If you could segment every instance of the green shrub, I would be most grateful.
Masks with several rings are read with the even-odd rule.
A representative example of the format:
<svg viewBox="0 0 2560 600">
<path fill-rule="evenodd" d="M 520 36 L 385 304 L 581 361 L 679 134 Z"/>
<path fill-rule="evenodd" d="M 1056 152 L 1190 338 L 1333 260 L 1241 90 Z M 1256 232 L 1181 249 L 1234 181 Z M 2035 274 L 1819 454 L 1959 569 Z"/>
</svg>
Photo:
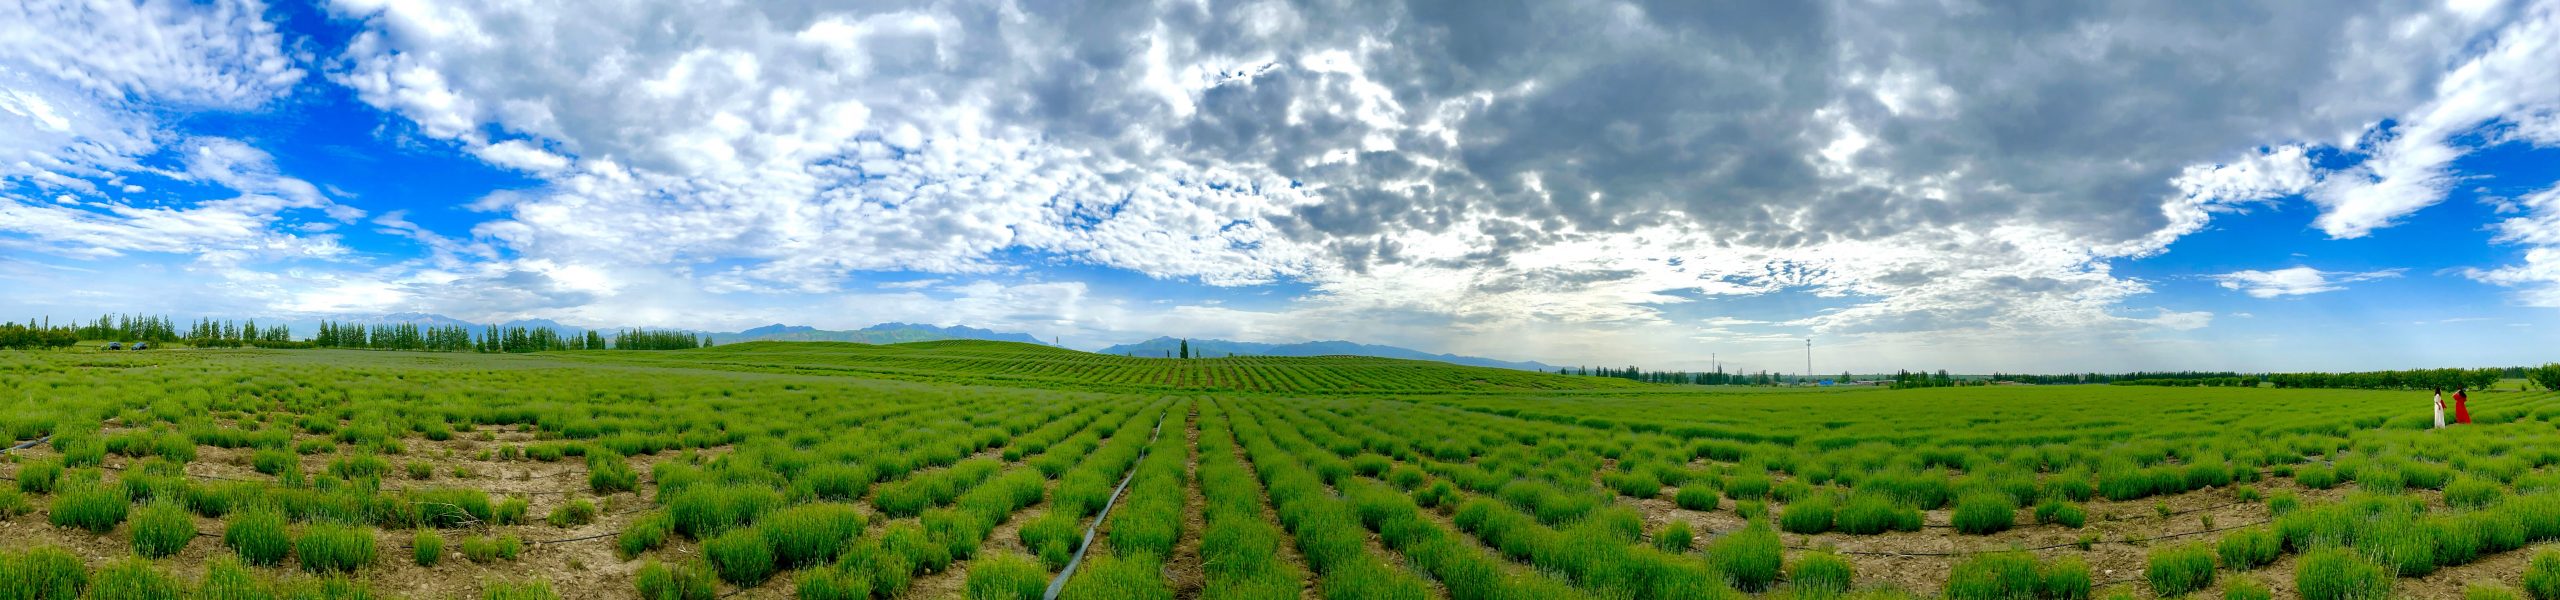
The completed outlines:
<svg viewBox="0 0 2560 600">
<path fill-rule="evenodd" d="M 316 573 L 339 573 L 352 572 L 372 563 L 375 557 L 375 532 L 371 529 L 326 522 L 309 525 L 295 541 L 295 555 L 304 570 Z"/>
<path fill-rule="evenodd" d="M 1800 556 L 1787 572 L 1787 580 L 1791 588 L 1798 592 L 1800 596 L 1827 597 L 1846 592 L 1852 586 L 1854 571 L 1850 562 L 1836 554 L 1825 552 L 1811 552 Z"/>
<path fill-rule="evenodd" d="M 653 511 L 640 517 L 617 534 L 616 547 L 618 556 L 625 560 L 636 558 L 641 554 L 661 546 L 672 531 L 672 517 L 664 511 Z"/>
<path fill-rule="evenodd" d="M 2264 583 L 2249 577 L 2236 577 L 2223 584 L 2223 600 L 2273 600 L 2274 596 L 2272 591 Z"/>
<path fill-rule="evenodd" d="M 712 569 L 699 559 L 672 568 L 653 560 L 643 565 L 635 575 L 634 586 L 642 600 L 712 600 L 717 597 L 717 581 Z M 799 597 L 805 600 L 824 598 L 851 600 L 866 600 L 869 594 L 866 587 L 862 593 L 831 596 L 812 596 L 805 586 Z M 809 574 L 832 575 L 832 569 L 809 570 Z"/>
<path fill-rule="evenodd" d="M 1050 577 L 1050 573 L 1031 557 L 1014 553 L 996 553 L 981 558 L 972 563 L 966 578 L 966 597 L 970 600 L 1036 600 L 1041 598 Z"/>
<path fill-rule="evenodd" d="M 432 479 L 435 471 L 433 464 L 423 461 L 412 460 L 404 465 L 405 472 L 412 480 L 425 480 Z"/>
<path fill-rule="evenodd" d="M 65 467 L 61 461 L 36 461 L 23 464 L 17 474 L 17 489 L 23 492 L 41 494 L 53 492 Z"/>
<path fill-rule="evenodd" d="M 2355 548 L 2399 577 L 2419 577 L 2433 572 L 2437 566 L 2438 541 L 2432 530 L 2410 513 L 2397 513 L 2373 519 L 2364 524 L 2355 535 Z"/>
<path fill-rule="evenodd" d="M 0 552 L 0 596 L 12 599 L 51 599 L 70 600 L 78 598 L 90 581 L 88 569 L 79 558 L 60 548 L 48 545 L 39 546 L 20 552 Z"/>
<path fill-rule="evenodd" d="M 2389 598 L 2394 578 L 2384 568 L 2351 551 L 2340 548 L 2330 547 L 2312 550 L 2302 556 L 2295 569 L 2296 592 L 2306 600 L 2382 600 Z"/>
<path fill-rule="evenodd" d="M 2084 526 L 2087 518 L 2085 511 L 2079 505 L 2057 498 L 2047 498 L 2037 505 L 2033 515 L 2039 524 L 2060 525 L 2076 529 Z"/>
<path fill-rule="evenodd" d="M 1172 600 L 1175 596 L 1165 579 L 1161 565 L 1152 554 L 1121 556 L 1111 553 L 1090 554 L 1062 591 L 1061 598 L 1104 598 L 1118 600 Z M 1319 583 L 1326 597 L 1398 598 L 1425 599 L 1428 589 L 1412 578 L 1390 577 L 1393 573 L 1371 562 L 1354 562 L 1327 574 Z"/>
<path fill-rule="evenodd" d="M 2179 596 L 2208 587 L 2212 584 L 2215 572 L 2214 556 L 2211 550 L 2199 543 L 2156 548 L 2150 553 L 2144 575 L 2156 594 L 2162 597 Z"/>
<path fill-rule="evenodd" d="M 2336 471 L 2328 467 L 2316 465 L 2306 465 L 2296 470 L 2294 476 L 2297 483 L 2307 488 L 2316 489 L 2327 489 L 2336 485 L 2340 479 Z"/>
<path fill-rule="evenodd" d="M 2281 517 L 2291 513 L 2301 507 L 2301 501 L 2297 495 L 2289 491 L 2276 493 L 2268 499 L 2267 505 L 2272 517 Z"/>
<path fill-rule="evenodd" d="M 592 502 L 585 499 L 576 499 L 554 508 L 546 518 L 546 522 L 555 527 L 565 528 L 581 526 L 592 523 L 597 515 L 597 509 Z"/>
<path fill-rule="evenodd" d="M 475 563 L 488 563 L 503 560 L 513 561 L 520 555 L 523 545 L 521 539 L 512 534 L 495 537 L 483 535 L 465 539 L 460 545 L 461 553 L 468 559 Z"/>
<path fill-rule="evenodd" d="M 89 585 L 85 598 L 93 600 L 164 600 L 179 597 L 182 587 L 175 578 L 156 569 L 149 560 L 129 557 L 111 562 L 98 568 Z"/>
<path fill-rule="evenodd" d="M 291 550 L 292 541 L 287 531 L 287 520 L 283 513 L 273 506 L 261 505 L 234 512 L 227 517 L 223 540 L 246 564 L 261 566 L 271 566 L 281 563 Z"/>
<path fill-rule="evenodd" d="M 1695 542 L 1693 530 L 1687 521 L 1675 519 L 1655 534 L 1653 541 L 1655 547 L 1666 552 L 1683 553 L 1691 549 Z"/>
<path fill-rule="evenodd" d="M 1961 533 L 1976 535 L 1986 535 L 2007 530 L 2015 525 L 2016 507 L 2012 496 L 1996 493 L 1974 493 L 1966 496 L 1958 501 L 1952 516 L 1953 526 Z"/>
<path fill-rule="evenodd" d="M 870 577 L 836 569 L 811 569 L 800 572 L 795 581 L 795 595 L 798 600 L 871 600 L 872 581 Z M 707 594 L 701 598 L 708 599 L 713 597 Z"/>
<path fill-rule="evenodd" d="M 2464 587 L 2463 600 L 2521 600 L 2515 591 L 2502 585 L 2494 583 L 2482 583 L 2476 582 Z"/>
<path fill-rule="evenodd" d="M 1891 531 L 1917 531 L 1923 527 L 1923 516 L 1920 510 L 1898 503 L 1885 495 L 1873 493 L 1858 493 L 1852 495 L 1837 513 L 1835 527 L 1842 532 L 1857 535 L 1871 535 Z"/>
<path fill-rule="evenodd" d="M 208 562 L 205 573 L 192 598 L 199 600 L 267 600 L 277 597 L 270 583 L 232 556 L 217 556 Z"/>
<path fill-rule="evenodd" d="M 755 531 L 744 529 L 735 529 L 722 534 L 705 543 L 703 551 L 723 580 L 742 587 L 748 587 L 761 583 L 773 572 L 775 565 L 774 549 L 764 536 Z"/>
<path fill-rule="evenodd" d="M 2444 485 L 2443 497 L 2449 505 L 2459 508 L 2480 508 L 2495 503 L 2503 494 L 2501 486 L 2495 482 L 2484 479 L 2465 477 Z"/>
<path fill-rule="evenodd" d="M 1709 560 L 1729 581 L 1735 588 L 1750 592 L 1764 591 L 1780 574 L 1783 564 L 1783 544 L 1779 536 L 1764 523 L 1757 523 L 1716 540 L 1705 549 Z"/>
<path fill-rule="evenodd" d="M 413 534 L 412 545 L 415 564 L 422 567 L 432 567 L 439 563 L 444 554 L 444 539 L 439 531 L 429 529 L 421 529 Z"/>
<path fill-rule="evenodd" d="M 1748 473 L 1726 477 L 1723 487 L 1725 496 L 1737 500 L 1762 500 L 1768 497 L 1773 486 L 1771 478 L 1765 474 Z"/>
<path fill-rule="evenodd" d="M 1953 567 L 1945 585 L 1945 596 L 1950 600 L 2014 600 L 2040 597 L 2046 584 L 2034 557 L 2023 552 L 2003 552 L 1976 555 L 1963 560 Z"/>
<path fill-rule="evenodd" d="M 699 540 L 707 539 L 731 528 L 748 524 L 764 512 L 783 504 L 780 494 L 771 488 L 755 485 L 727 485 L 697 484 L 685 487 L 668 506 L 677 533 Z"/>
<path fill-rule="evenodd" d="M 1716 509 L 1720 502 L 1719 492 L 1715 487 L 1702 483 L 1690 483 L 1679 487 L 1674 495 L 1675 504 L 1683 509 L 1698 511 L 1711 511 Z"/>
<path fill-rule="evenodd" d="M 635 490 L 639 479 L 637 471 L 630 466 L 624 457 L 607 450 L 596 450 L 588 455 L 590 489 L 595 494 L 604 495 Z"/>
<path fill-rule="evenodd" d="M 131 505 L 128 494 L 123 487 L 94 483 L 83 483 L 62 487 L 55 496 L 50 508 L 49 521 L 57 527 L 78 527 L 97 534 L 104 534 L 111 531 L 126 519 Z"/>
<path fill-rule="evenodd" d="M 518 525 L 526 523 L 529 512 L 529 501 L 522 497 L 510 496 L 500 501 L 494 508 L 491 515 L 491 520 L 495 523 L 501 525 Z"/>
<path fill-rule="evenodd" d="M 2223 566 L 2236 571 L 2253 570 L 2274 562 L 2282 554 L 2282 542 L 2272 529 L 2265 527 L 2251 527 L 2226 534 L 2217 544 L 2217 552 Z"/>
<path fill-rule="evenodd" d="M 2039 596 L 2053 600 L 2084 600 L 2089 597 L 2093 586 L 2093 577 L 2090 567 L 2080 557 L 2068 556 L 2042 567 L 2039 574 Z"/>
<path fill-rule="evenodd" d="M 1063 568 L 1073 552 L 1082 532 L 1077 518 L 1072 515 L 1058 512 L 1051 512 L 1022 526 L 1018 534 L 1023 545 L 1041 559 L 1046 568 L 1053 571 Z"/>
<path fill-rule="evenodd" d="M 758 528 L 781 566 L 791 568 L 822 564 L 835 558 L 851 540 L 860 535 L 864 526 L 864 520 L 856 506 L 839 503 L 811 503 L 775 511 L 760 520 Z"/>
<path fill-rule="evenodd" d="M 2560 600 L 2560 550 L 2543 550 L 2532 557 L 2522 578 L 2522 582 L 2526 592 L 2533 600 Z"/>
<path fill-rule="evenodd" d="M 548 582 L 540 580 L 528 581 L 502 581 L 489 583 L 484 589 L 482 596 L 483 600 L 560 600 L 560 596 L 552 590 Z"/>
<path fill-rule="evenodd" d="M 390 463 L 379 456 L 371 454 L 361 454 L 341 457 L 330 462 L 326 470 L 331 476 L 347 480 L 376 479 L 390 470 Z"/>
<path fill-rule="evenodd" d="M 1830 499 L 1818 496 L 1803 499 L 1784 506 L 1779 517 L 1780 527 L 1786 532 L 1802 534 L 1819 534 L 1832 529 L 1835 514 L 1833 505 Z"/>
<path fill-rule="evenodd" d="M 23 492 L 13 489 L 0 489 L 0 519 L 6 519 L 33 512 L 34 507 Z"/>
<path fill-rule="evenodd" d="M 175 500 L 163 499 L 154 502 L 134 514 L 131 536 L 131 544 L 136 553 L 146 558 L 161 558 L 175 554 L 184 548 L 196 535 L 192 514 Z"/>
</svg>

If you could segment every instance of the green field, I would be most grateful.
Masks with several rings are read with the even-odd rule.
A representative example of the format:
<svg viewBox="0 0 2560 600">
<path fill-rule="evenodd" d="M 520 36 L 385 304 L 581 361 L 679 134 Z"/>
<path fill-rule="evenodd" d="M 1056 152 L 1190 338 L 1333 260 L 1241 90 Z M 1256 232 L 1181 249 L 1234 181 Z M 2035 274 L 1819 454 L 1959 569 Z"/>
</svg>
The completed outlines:
<svg viewBox="0 0 2560 600">
<path fill-rule="evenodd" d="M 0 430 L 17 442 L 0 469 L 0 598 L 111 597 L 1038 598 L 1093 525 L 1099 531 L 1062 591 L 1065 598 L 2071 598 L 2159 596 L 2357 598 L 2551 597 L 2560 585 L 2560 557 L 2534 558 L 2560 537 L 2560 394 L 2483 391 L 2471 402 L 2477 424 L 2430 432 L 2424 392 L 2121 386 L 1800 389 L 1673 386 L 1370 358 L 1134 359 L 991 341 L 910 344 L 756 343 L 677 351 L 480 354 L 334 350 L 0 351 Z"/>
</svg>

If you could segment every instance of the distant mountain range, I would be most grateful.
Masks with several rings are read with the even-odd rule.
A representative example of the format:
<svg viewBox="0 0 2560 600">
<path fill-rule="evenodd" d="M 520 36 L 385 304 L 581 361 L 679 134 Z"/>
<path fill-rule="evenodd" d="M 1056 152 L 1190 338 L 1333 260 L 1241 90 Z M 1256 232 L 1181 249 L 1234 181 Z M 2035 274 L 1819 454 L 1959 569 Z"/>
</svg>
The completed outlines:
<svg viewBox="0 0 2560 600">
<path fill-rule="evenodd" d="M 857 330 L 825 330 L 807 326 L 770 325 L 732 333 L 711 333 L 714 343 L 723 344 L 747 341 L 821 341 L 881 344 L 958 339 L 1004 341 L 1046 345 L 1050 343 L 1024 333 L 1012 333 L 962 326 L 939 326 L 903 323 L 883 323 Z"/>
<path fill-rule="evenodd" d="M 1187 341 L 1195 357 L 1252 356 L 1312 356 L 1345 355 L 1435 361 L 1462 365 L 1553 372 L 1557 367 L 1537 362 L 1518 362 L 1479 357 L 1448 354 L 1435 354 L 1406 348 L 1341 341 L 1319 341 L 1285 344 L 1275 344 L 1209 339 L 1192 339 Z M 1159 357 L 1177 355 L 1184 340 L 1170 337 L 1160 337 L 1149 341 L 1113 346 L 1097 352 L 1102 354 Z"/>
</svg>

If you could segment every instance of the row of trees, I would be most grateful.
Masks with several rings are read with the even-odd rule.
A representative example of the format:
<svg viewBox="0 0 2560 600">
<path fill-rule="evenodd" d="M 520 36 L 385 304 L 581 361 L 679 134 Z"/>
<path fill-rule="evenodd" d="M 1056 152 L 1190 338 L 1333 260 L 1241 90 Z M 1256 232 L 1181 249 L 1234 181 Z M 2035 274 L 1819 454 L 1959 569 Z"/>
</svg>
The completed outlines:
<svg viewBox="0 0 2560 600">
<path fill-rule="evenodd" d="M 247 346 L 270 347 L 307 347 L 311 344 L 293 339 L 289 326 L 279 325 L 261 328 L 254 320 L 238 323 L 205 318 L 191 324 L 180 340 L 191 346 L 202 347 L 235 347 Z"/>
<path fill-rule="evenodd" d="M 413 324 L 388 324 L 364 325 L 323 321 L 312 342 L 316 347 L 428 351 L 487 351 L 468 327 L 458 325 L 424 326 Z"/>
<path fill-rule="evenodd" d="M 84 325 L 76 322 L 72 324 L 79 339 L 120 342 L 179 342 L 180 336 L 174 320 L 164 316 L 140 315 L 103 315 L 97 320 Z"/>
<path fill-rule="evenodd" d="M 49 322 L 41 323 L 32 320 L 25 324 L 0 323 L 0 349 L 33 349 L 66 347 L 74 345 L 80 339 L 76 326 L 53 326 Z"/>
<path fill-rule="evenodd" d="M 1782 383 L 1803 381 L 1803 377 L 1787 374 L 1774 374 L 1764 371 L 1750 373 L 1726 372 L 1720 367 L 1712 371 L 1650 371 L 1632 366 L 1623 368 L 1593 367 L 1561 367 L 1555 372 L 1560 375 L 1611 377 L 1651 383 L 1699 385 L 1778 385 Z"/>
<path fill-rule="evenodd" d="M 626 328 L 609 335 L 593 330 L 570 336 L 548 327 L 487 327 L 479 331 L 460 325 L 378 324 L 368 325 L 323 320 L 311 340 L 297 340 L 288 325 L 261 326 L 253 320 L 237 322 L 207 318 L 187 324 L 181 331 L 170 317 L 149 315 L 105 315 L 94 321 L 56 326 L 48 322 L 0 323 L 0 348 L 25 349 L 70 347 L 80 341 L 182 343 L 198 347 L 333 348 L 463 352 L 528 352 L 574 350 L 671 350 L 712 346 L 711 337 L 689 332 Z"/>
<path fill-rule="evenodd" d="M 626 329 L 616 333 L 612 338 L 611 348 L 621 350 L 675 350 L 699 348 L 712 345 L 710 337 L 687 332 L 636 329 Z M 602 340 L 596 332 L 590 331 L 586 334 L 588 344 L 584 349 L 602 349 Z"/>
<path fill-rule="evenodd" d="M 2266 375 L 2265 379 L 2274 387 L 2285 388 L 2409 389 L 2443 388 L 2448 390 L 2460 388 L 2484 389 L 2495 384 L 2511 370 L 2504 368 L 2472 369 L 2433 369 L 2336 373 L 2282 373 Z"/>
<path fill-rule="evenodd" d="M 1995 373 L 1989 378 L 1993 381 L 2048 385 L 2085 384 L 2107 384 L 2138 380 L 2178 381 L 2244 377 L 2253 375 L 2234 372 L 2170 371 L 2155 372 L 2142 371 L 2116 374 L 2102 373 L 2032 374 Z"/>
</svg>

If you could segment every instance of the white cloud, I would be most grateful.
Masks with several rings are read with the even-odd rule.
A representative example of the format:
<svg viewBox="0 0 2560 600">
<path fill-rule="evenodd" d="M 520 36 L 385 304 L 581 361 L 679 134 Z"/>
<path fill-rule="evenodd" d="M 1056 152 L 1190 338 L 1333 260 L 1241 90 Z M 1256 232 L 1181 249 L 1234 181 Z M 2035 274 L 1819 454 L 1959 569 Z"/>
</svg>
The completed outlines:
<svg viewBox="0 0 2560 600">
<path fill-rule="evenodd" d="M 2482 127 L 2503 122 L 2522 124 L 2517 134 L 2540 140 L 2539 121 L 2560 110 L 2560 65 L 2560 3 L 2534 2 L 2523 8 L 2518 23 L 2488 33 L 2493 39 L 2474 55 L 2450 69 L 2436 86 L 2432 99 L 2406 113 L 2395 115 L 2389 129 L 2376 123 L 2356 149 L 2370 156 L 2349 168 L 2328 174 L 2308 197 L 2324 210 L 2315 224 L 2334 239 L 2359 238 L 2442 200 L 2457 178 L 2451 169 L 2454 162 L 2478 146 L 2457 139 L 2476 133 Z M 2466 31 L 2491 22 L 2467 21 L 2456 26 Z"/>
<path fill-rule="evenodd" d="M 2366 272 L 2344 272 L 2324 271 L 2305 266 L 2298 266 L 2274 271 L 2246 270 L 2211 276 L 2223 288 L 2244 291 L 2252 297 L 2266 299 L 2314 294 L 2341 290 L 2348 283 L 2400 277 L 2406 269 L 2390 269 Z"/>
<path fill-rule="evenodd" d="M 2485 283 L 2522 289 L 2517 293 L 2518 301 L 2529 306 L 2560 309 L 2560 184 L 2519 198 L 2514 202 L 2527 214 L 2506 219 L 2492 226 L 2496 242 L 2524 246 L 2521 263 L 2490 269 L 2470 268 L 2463 272 L 2468 277 Z"/>
</svg>

